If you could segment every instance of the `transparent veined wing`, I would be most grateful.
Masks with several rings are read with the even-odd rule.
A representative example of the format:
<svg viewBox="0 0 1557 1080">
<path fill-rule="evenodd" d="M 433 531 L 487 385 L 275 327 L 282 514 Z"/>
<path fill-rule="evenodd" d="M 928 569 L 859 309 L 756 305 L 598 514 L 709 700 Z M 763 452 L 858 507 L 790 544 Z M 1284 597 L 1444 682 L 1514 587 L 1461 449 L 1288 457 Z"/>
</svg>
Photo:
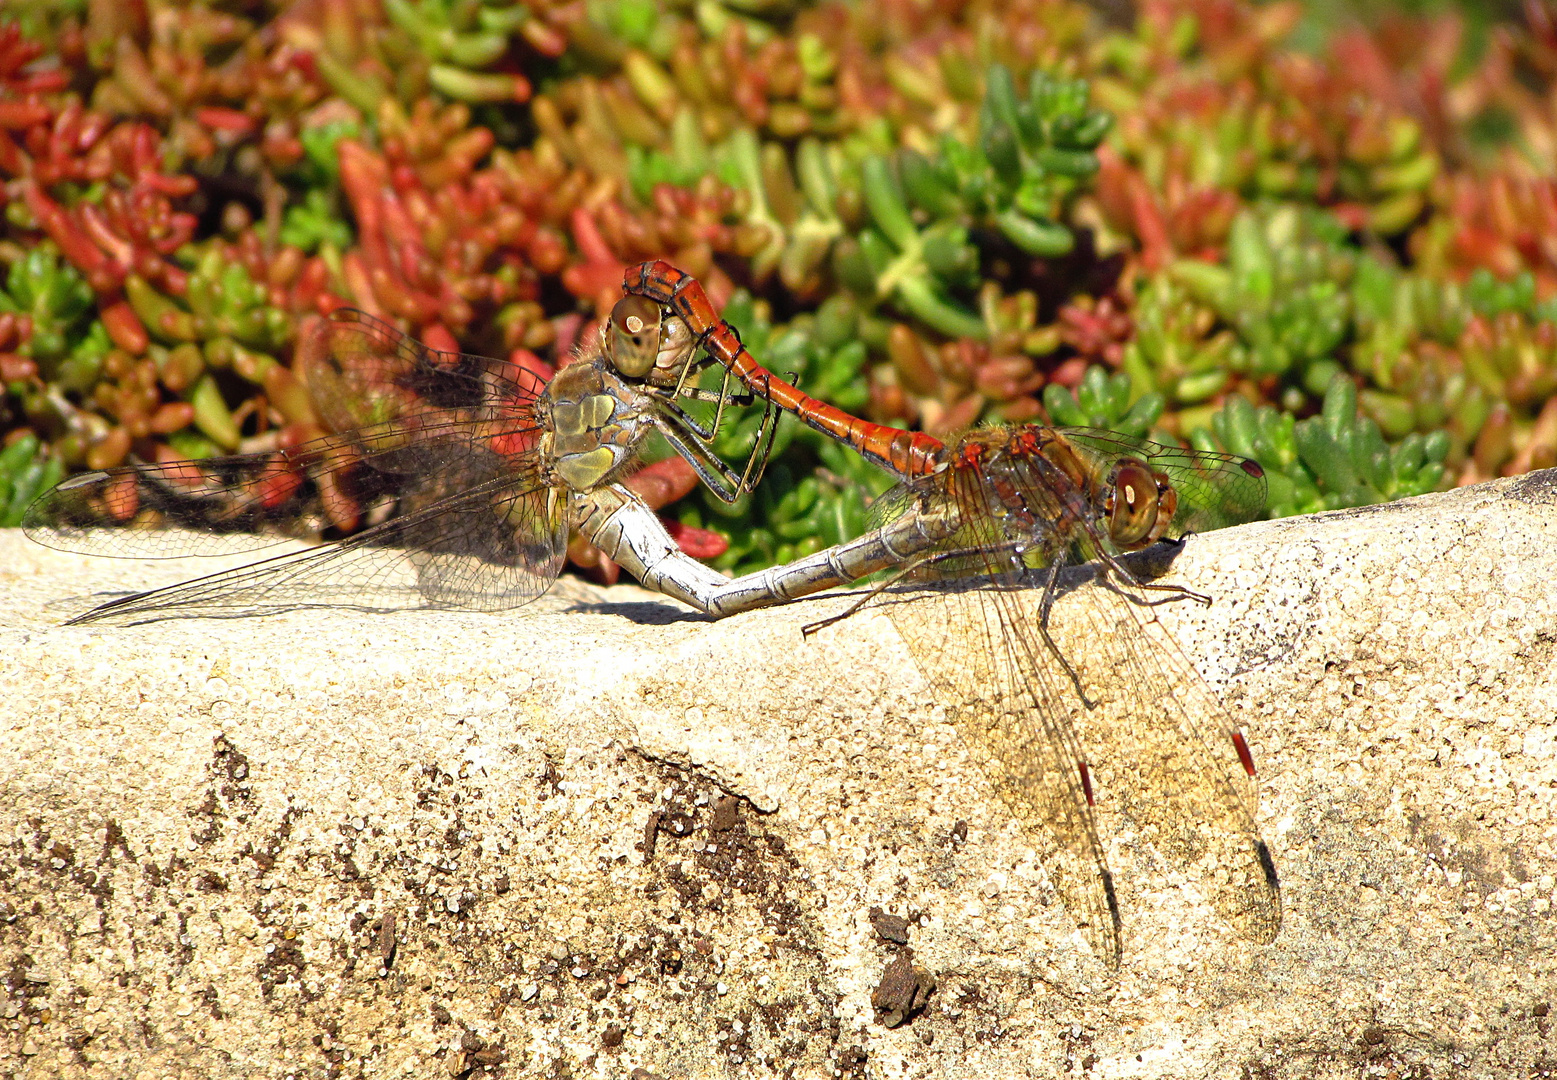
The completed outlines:
<svg viewBox="0 0 1557 1080">
<path fill-rule="evenodd" d="M 357 603 L 372 607 L 403 606 L 407 593 L 433 604 L 501 609 L 542 593 L 559 570 L 566 539 L 566 499 L 547 488 L 535 452 L 541 431 L 533 408 L 544 387 L 538 379 L 497 360 L 433 351 L 369 316 L 348 310 L 312 326 L 299 345 L 299 367 L 310 387 L 319 415 L 345 430 L 263 453 L 157 463 L 139 462 L 71 478 L 40 498 L 23 519 L 28 535 L 47 546 L 90 554 L 142 558 L 224 555 L 271 546 L 285 539 L 357 533 L 317 551 L 291 554 L 118 603 L 95 618 L 165 610 L 236 613 L 304 603 Z"/>
</svg>

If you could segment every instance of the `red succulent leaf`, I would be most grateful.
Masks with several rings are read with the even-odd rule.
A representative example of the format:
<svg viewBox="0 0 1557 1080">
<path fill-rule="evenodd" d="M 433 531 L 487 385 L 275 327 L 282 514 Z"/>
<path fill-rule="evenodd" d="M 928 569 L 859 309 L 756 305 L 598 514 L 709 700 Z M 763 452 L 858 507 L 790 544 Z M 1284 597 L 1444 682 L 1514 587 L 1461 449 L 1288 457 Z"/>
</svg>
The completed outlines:
<svg viewBox="0 0 1557 1080">
<path fill-rule="evenodd" d="M 703 559 L 711 559 L 723 554 L 728 550 L 729 541 L 721 534 L 697 527 L 685 525 L 675 520 L 665 520 L 665 527 L 682 552 L 694 558 Z"/>
</svg>

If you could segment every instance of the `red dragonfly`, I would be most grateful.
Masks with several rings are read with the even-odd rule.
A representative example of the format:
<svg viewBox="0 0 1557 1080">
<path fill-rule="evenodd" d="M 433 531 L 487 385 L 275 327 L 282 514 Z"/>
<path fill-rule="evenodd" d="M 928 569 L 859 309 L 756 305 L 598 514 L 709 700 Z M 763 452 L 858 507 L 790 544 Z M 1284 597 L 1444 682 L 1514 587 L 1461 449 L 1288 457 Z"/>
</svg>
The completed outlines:
<svg viewBox="0 0 1557 1080">
<path fill-rule="evenodd" d="M 1158 541 L 1263 516 L 1264 474 L 1257 462 L 1085 429 L 1056 429 L 1035 425 L 974 430 L 950 442 L 861 420 L 810 397 L 761 367 L 716 314 L 697 281 L 662 261 L 629 268 L 623 286 L 685 323 L 707 351 L 753 391 L 904 479 L 872 508 L 878 524 L 910 512 L 956 523 L 951 535 L 905 560 L 899 575 L 917 583 L 913 593 L 887 592 L 884 604 L 941 704 L 1001 796 L 1037 843 L 1051 879 L 1099 957 L 1115 965 L 1121 956 L 1120 911 L 1094 817 L 1095 771 L 1159 851 L 1190 872 L 1210 901 L 1241 935 L 1263 944 L 1274 939 L 1281 923 L 1280 892 L 1273 861 L 1255 826 L 1254 761 L 1243 736 L 1157 618 L 1153 606 L 1172 599 L 1210 600 L 1178 587 L 1140 582 L 1118 558 Z M 1084 571 L 1062 576 L 1065 564 L 1087 561 Z"/>
</svg>

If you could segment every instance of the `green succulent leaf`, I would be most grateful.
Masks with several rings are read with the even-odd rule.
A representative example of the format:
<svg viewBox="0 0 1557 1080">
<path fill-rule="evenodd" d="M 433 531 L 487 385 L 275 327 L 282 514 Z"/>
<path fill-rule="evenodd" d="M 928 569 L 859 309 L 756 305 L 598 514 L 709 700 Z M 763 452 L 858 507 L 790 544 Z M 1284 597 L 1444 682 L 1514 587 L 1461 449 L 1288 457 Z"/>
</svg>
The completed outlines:
<svg viewBox="0 0 1557 1080">
<path fill-rule="evenodd" d="M 1043 389 L 1043 403 L 1053 422 L 1060 426 L 1101 428 L 1134 436 L 1144 436 L 1161 416 L 1166 403 L 1160 394 L 1150 393 L 1134 398 L 1131 379 L 1123 373 L 1110 374 L 1102 365 L 1088 367 L 1074 391 L 1053 383 Z"/>
<path fill-rule="evenodd" d="M 29 505 L 43 492 L 60 482 L 64 471 L 62 461 L 43 447 L 35 434 L 27 432 L 0 451 L 0 527 L 18 527 Z"/>
</svg>

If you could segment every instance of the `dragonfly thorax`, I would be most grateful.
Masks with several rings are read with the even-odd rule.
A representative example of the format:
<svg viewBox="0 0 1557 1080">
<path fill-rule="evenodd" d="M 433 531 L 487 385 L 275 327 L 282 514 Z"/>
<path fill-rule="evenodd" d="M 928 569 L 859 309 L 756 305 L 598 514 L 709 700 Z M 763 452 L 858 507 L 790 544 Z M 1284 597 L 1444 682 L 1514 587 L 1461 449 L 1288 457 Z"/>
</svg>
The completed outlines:
<svg viewBox="0 0 1557 1080">
<path fill-rule="evenodd" d="M 587 491 L 614 480 L 631 464 L 648 419 L 635 403 L 639 394 L 599 363 L 576 363 L 558 372 L 541 396 L 537 409 L 549 422 L 550 461 L 551 470 L 560 482 L 573 490 Z"/>
</svg>

